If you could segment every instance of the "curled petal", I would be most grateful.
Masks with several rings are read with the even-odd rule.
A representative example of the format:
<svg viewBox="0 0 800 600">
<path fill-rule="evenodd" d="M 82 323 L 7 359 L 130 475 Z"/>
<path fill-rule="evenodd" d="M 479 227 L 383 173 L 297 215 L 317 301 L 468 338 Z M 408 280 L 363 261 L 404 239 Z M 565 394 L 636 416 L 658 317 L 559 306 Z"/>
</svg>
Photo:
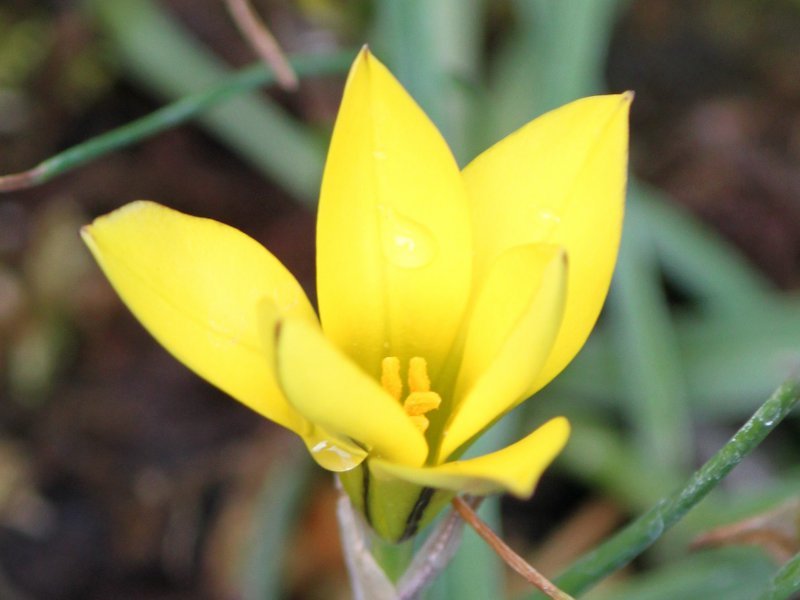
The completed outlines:
<svg viewBox="0 0 800 600">
<path fill-rule="evenodd" d="M 287 428 L 302 434 L 310 425 L 288 404 L 277 385 L 271 368 L 270 349 L 263 344 L 258 325 L 257 306 L 263 298 L 268 298 L 280 313 L 310 323 L 317 322 L 313 310 L 297 281 L 264 247 L 238 230 L 212 220 L 189 216 L 152 202 L 136 201 L 100 218 L 82 229 L 81 235 L 111 283 L 125 303 L 148 330 L 170 353 L 202 377 L 257 412 Z"/>
<path fill-rule="evenodd" d="M 274 331 L 276 372 L 282 389 L 291 405 L 310 422 L 327 430 L 350 437 L 368 449 L 370 453 L 403 464 L 416 466 L 423 463 L 427 455 L 427 444 L 421 432 L 416 428 L 399 403 L 324 337 L 319 328 L 300 319 L 287 318 L 281 321 Z"/>
<path fill-rule="evenodd" d="M 532 243 L 547 243 L 563 246 L 570 260 L 569 290 L 563 323 L 552 352 L 540 375 L 527 392 L 532 393 L 546 384 L 565 367 L 584 343 L 598 316 L 609 286 L 620 240 L 626 177 L 628 126 L 628 110 L 633 94 L 598 96 L 578 100 L 538 118 L 484 152 L 465 168 L 463 173 L 472 205 L 475 234 L 475 274 L 479 281 L 486 275 L 494 259 L 509 247 Z"/>
<path fill-rule="evenodd" d="M 559 417 L 551 420 L 518 442 L 498 451 L 475 458 L 444 463 L 437 466 L 413 467 L 395 464 L 382 460 L 369 460 L 370 467 L 376 475 L 395 478 L 422 486 L 478 495 L 500 492 L 508 492 L 520 498 L 526 498 L 530 496 L 544 471 L 564 447 L 569 436 L 569 423 L 565 418 Z"/>
<path fill-rule="evenodd" d="M 562 319 L 566 294 L 567 270 L 566 257 L 559 247 L 533 244 L 510 249 L 500 256 L 487 277 L 471 313 L 460 373 L 456 382 L 455 401 L 449 420 L 445 425 L 438 460 L 444 459 L 528 396 L 527 391 L 538 376 L 550 353 Z"/>
</svg>

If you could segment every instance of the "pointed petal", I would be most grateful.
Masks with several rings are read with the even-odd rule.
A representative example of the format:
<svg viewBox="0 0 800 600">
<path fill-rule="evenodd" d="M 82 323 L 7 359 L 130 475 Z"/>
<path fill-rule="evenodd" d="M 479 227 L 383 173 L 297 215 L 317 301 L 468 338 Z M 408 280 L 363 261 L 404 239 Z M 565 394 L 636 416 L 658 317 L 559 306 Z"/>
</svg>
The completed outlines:
<svg viewBox="0 0 800 600">
<path fill-rule="evenodd" d="M 392 461 L 415 466 L 423 463 L 427 455 L 427 445 L 424 437 L 414 425 L 398 402 L 323 336 L 319 328 L 300 319 L 287 318 L 280 322 L 274 333 L 276 348 L 276 371 L 280 385 L 291 405 L 309 421 L 323 428 L 349 437 L 367 447 L 373 453 Z"/>
<path fill-rule="evenodd" d="M 500 256 L 486 278 L 471 315 L 460 372 L 455 387 L 455 405 L 451 410 L 450 421 L 445 425 L 439 456 L 441 461 L 528 396 L 528 390 L 548 358 L 561 323 L 566 295 L 567 268 L 565 255 L 561 249 L 553 246 L 534 244 L 510 249 Z"/>
<path fill-rule="evenodd" d="M 474 222 L 482 225 L 475 232 L 475 258 L 476 280 L 483 278 L 493 260 L 508 247 L 535 242 L 551 243 L 564 247 L 570 260 L 569 292 L 563 325 L 547 363 L 529 392 L 534 393 L 561 371 L 582 346 L 596 320 L 607 292 L 618 250 L 625 190 L 628 134 L 627 119 L 632 94 L 586 98 L 569 104 L 533 121 L 480 155 L 463 172 L 472 204 Z"/>
<path fill-rule="evenodd" d="M 380 360 L 386 356 L 424 356 L 434 379 L 450 347 L 461 318 L 469 291 L 471 272 L 471 236 L 466 196 L 458 167 L 440 134 L 390 72 L 365 49 L 357 58 L 351 70 L 336 123 L 324 175 L 320 200 L 317 240 L 318 292 L 321 317 L 326 336 L 374 377 L 380 373 Z"/>
<path fill-rule="evenodd" d="M 274 379 L 258 327 L 257 304 L 263 298 L 270 298 L 281 314 L 312 322 L 316 321 L 313 310 L 298 283 L 276 258 L 254 240 L 237 230 L 212 220 L 189 216 L 151 202 L 137 201 L 98 219 L 82 229 L 82 236 L 116 291 L 149 332 L 172 354 L 200 376 L 264 416 L 300 434 L 308 427 L 305 421 L 285 400 Z"/>
<path fill-rule="evenodd" d="M 374 473 L 437 489 L 445 489 L 477 495 L 484 495 L 497 492 L 508 492 L 520 498 L 526 498 L 530 496 L 544 471 L 564 447 L 569 436 L 569 423 L 565 418 L 559 417 L 551 420 L 518 442 L 501 450 L 476 458 L 445 463 L 437 466 L 416 468 L 392 463 L 384 460 L 370 460 L 369 465 Z"/>
<path fill-rule="evenodd" d="M 366 458 L 367 452 L 346 436 L 339 433 L 334 433 L 317 424 L 304 420 L 306 426 L 301 430 L 295 432 L 300 435 L 313 459 L 322 467 L 330 471 L 339 472 L 347 471 L 355 468 Z M 274 302 L 266 298 L 262 298 L 257 305 L 259 329 L 265 355 L 265 370 L 273 373 L 276 358 L 275 337 L 275 331 L 284 316 Z M 280 398 L 284 398 L 283 392 L 278 386 L 277 378 L 273 380 Z M 318 326 L 315 320 L 312 325 Z"/>
</svg>

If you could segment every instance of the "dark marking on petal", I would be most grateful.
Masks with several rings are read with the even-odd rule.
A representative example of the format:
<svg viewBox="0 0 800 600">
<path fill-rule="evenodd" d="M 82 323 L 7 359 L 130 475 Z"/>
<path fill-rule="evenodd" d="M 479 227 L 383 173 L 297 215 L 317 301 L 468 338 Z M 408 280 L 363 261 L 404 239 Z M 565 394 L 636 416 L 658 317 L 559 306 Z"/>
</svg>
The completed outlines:
<svg viewBox="0 0 800 600">
<path fill-rule="evenodd" d="M 370 477 L 368 464 L 361 464 L 362 474 L 362 491 L 363 515 L 368 524 L 372 526 L 371 514 L 369 502 L 369 489 Z"/>
<path fill-rule="evenodd" d="M 430 487 L 426 487 L 422 489 L 418 498 L 407 518 L 405 528 L 398 541 L 406 540 L 416 534 L 422 517 L 425 510 L 428 506 L 436 490 Z"/>
</svg>

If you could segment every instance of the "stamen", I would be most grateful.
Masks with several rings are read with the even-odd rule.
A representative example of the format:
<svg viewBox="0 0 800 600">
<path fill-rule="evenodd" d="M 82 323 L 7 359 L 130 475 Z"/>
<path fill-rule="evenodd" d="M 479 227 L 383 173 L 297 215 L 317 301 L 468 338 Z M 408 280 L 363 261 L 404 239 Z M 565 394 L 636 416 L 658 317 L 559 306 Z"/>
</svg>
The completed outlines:
<svg viewBox="0 0 800 600">
<path fill-rule="evenodd" d="M 404 403 L 403 406 L 407 414 L 411 416 L 423 415 L 429 411 L 437 409 L 441 403 L 441 397 L 435 392 L 428 391 L 426 392 L 413 392 L 409 394 Z"/>
<path fill-rule="evenodd" d="M 400 362 L 398 357 L 385 357 L 382 361 L 381 385 L 395 400 L 400 401 L 403 387 L 400 375 Z"/>
<path fill-rule="evenodd" d="M 430 380 L 427 373 L 427 363 L 425 359 L 420 357 L 414 357 L 409 360 L 408 379 L 409 388 L 410 392 L 426 392 L 430 391 Z"/>
<path fill-rule="evenodd" d="M 409 394 L 402 403 L 404 410 L 416 427 L 424 433 L 429 425 L 429 421 L 425 414 L 438 408 L 441 403 L 441 398 L 438 393 L 431 391 L 431 383 L 427 371 L 427 363 L 425 359 L 420 357 L 413 357 L 409 360 L 407 378 L 409 390 Z M 398 357 L 391 356 L 383 359 L 381 365 L 381 386 L 396 400 L 401 401 L 403 393 L 403 386 L 400 374 L 400 362 Z"/>
</svg>

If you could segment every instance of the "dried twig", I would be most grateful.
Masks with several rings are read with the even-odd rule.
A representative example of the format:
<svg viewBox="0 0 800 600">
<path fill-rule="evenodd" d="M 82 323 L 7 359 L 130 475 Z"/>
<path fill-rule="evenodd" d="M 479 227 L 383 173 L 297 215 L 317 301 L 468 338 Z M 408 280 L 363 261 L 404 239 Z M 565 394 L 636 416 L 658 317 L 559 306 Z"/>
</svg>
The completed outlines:
<svg viewBox="0 0 800 600">
<path fill-rule="evenodd" d="M 533 585 L 554 600 L 574 600 L 573 597 L 558 588 L 515 552 L 489 528 L 487 524 L 481 520 L 467 502 L 459 497 L 455 497 L 452 501 L 453 506 L 459 514 L 489 545 L 508 565 Z"/>
<path fill-rule="evenodd" d="M 299 81 L 297 76 L 275 38 L 247 0 L 225 0 L 226 5 L 235 23 L 244 37 L 253 49 L 274 72 L 279 86 L 292 92 L 298 88 Z"/>
<path fill-rule="evenodd" d="M 454 509 L 446 518 L 442 520 L 423 545 L 417 552 L 412 562 L 397 584 L 398 592 L 398 600 L 416 600 L 427 586 L 443 571 L 455 554 L 460 544 L 464 521 Z M 474 497 L 467 500 L 472 510 L 476 510 L 484 498 Z"/>
<path fill-rule="evenodd" d="M 24 189 L 35 186 L 39 182 L 39 178 L 41 174 L 41 168 L 35 168 L 23 172 L 0 176 L 0 192 L 12 191 Z"/>
</svg>

